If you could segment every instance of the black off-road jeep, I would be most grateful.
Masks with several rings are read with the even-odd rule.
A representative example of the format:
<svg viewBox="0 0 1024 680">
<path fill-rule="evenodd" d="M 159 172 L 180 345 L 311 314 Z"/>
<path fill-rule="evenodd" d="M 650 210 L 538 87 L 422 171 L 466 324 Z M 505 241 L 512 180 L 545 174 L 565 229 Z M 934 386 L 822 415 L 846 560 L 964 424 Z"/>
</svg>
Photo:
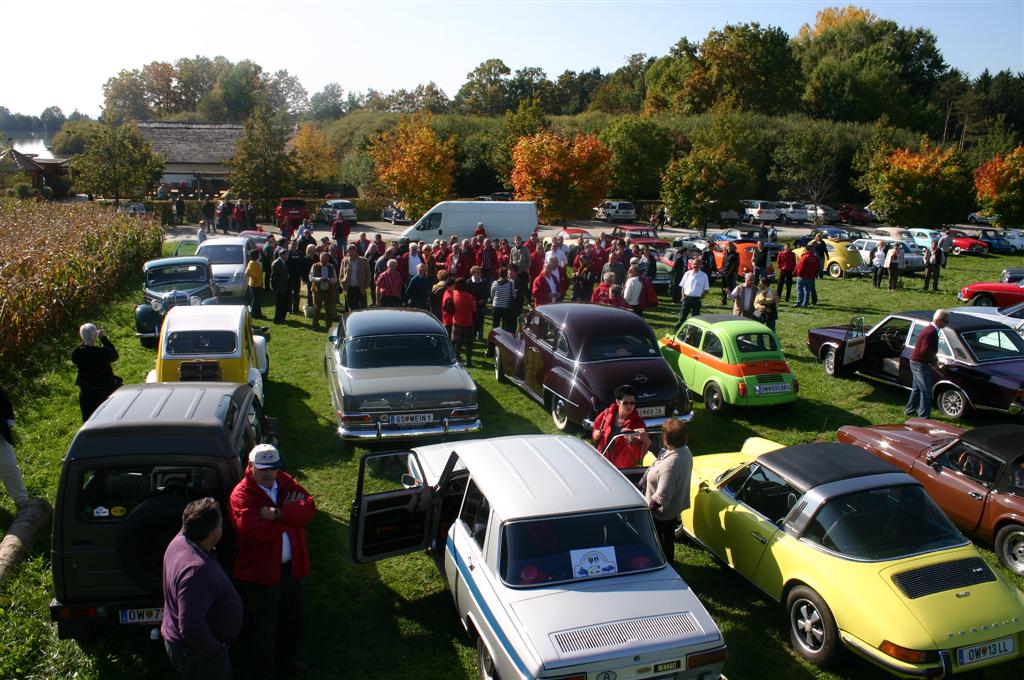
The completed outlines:
<svg viewBox="0 0 1024 680">
<path fill-rule="evenodd" d="M 53 521 L 52 562 L 54 597 L 49 609 L 61 639 L 88 639 L 108 626 L 158 627 L 162 612 L 162 558 L 167 545 L 180 528 L 182 512 L 187 502 L 210 495 L 219 502 L 226 518 L 230 493 L 243 474 L 249 450 L 258 443 L 274 442 L 276 423 L 266 415 L 249 385 L 191 382 L 123 386 L 107 400 L 80 429 L 64 458 Z M 217 552 L 229 574 L 237 543 L 228 520 Z"/>
</svg>

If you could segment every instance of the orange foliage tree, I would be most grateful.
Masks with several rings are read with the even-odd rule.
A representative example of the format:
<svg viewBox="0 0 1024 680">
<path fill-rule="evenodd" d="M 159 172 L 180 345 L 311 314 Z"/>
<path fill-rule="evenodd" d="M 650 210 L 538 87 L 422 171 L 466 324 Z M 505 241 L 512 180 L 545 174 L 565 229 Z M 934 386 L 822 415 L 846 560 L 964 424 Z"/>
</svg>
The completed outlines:
<svg viewBox="0 0 1024 680">
<path fill-rule="evenodd" d="M 903 148 L 892 151 L 881 150 L 871 161 L 862 182 L 872 196 L 874 207 L 893 224 L 898 226 L 935 228 L 940 225 L 957 223 L 970 211 L 973 200 L 969 175 L 954 148 L 944 149 L 930 145 L 925 141 L 920 152 Z"/>
<path fill-rule="evenodd" d="M 571 137 L 558 132 L 545 130 L 531 136 L 521 138 L 513 150 L 513 168 L 511 180 L 517 199 L 536 201 L 540 219 L 549 224 L 589 215 L 591 208 L 605 197 L 610 184 L 609 163 L 612 153 L 595 135 L 581 134 Z"/>
<path fill-rule="evenodd" d="M 403 117 L 395 129 L 382 131 L 371 139 L 367 151 L 374 164 L 377 186 L 374 192 L 396 199 L 407 215 L 415 218 L 437 203 L 447 198 L 452 188 L 455 163 L 456 136 L 452 135 L 442 142 L 431 125 L 431 118 L 428 113 Z"/>
<path fill-rule="evenodd" d="M 801 41 L 818 37 L 830 30 L 851 23 L 862 21 L 866 23 L 873 23 L 878 21 L 878 17 L 870 10 L 852 5 L 841 8 L 837 7 L 828 7 L 817 11 L 815 25 L 805 24 L 800 28 L 796 40 Z"/>
<path fill-rule="evenodd" d="M 302 122 L 299 126 L 292 141 L 293 156 L 300 183 L 303 187 L 312 187 L 330 183 L 335 174 L 335 164 L 336 150 L 322 130 L 313 123 L 309 122 Z"/>
<path fill-rule="evenodd" d="M 999 154 L 978 168 L 974 175 L 974 185 L 979 204 L 986 213 L 998 215 L 1000 226 L 1019 227 L 1024 225 L 1024 146 L 1019 146 L 1006 156 Z"/>
</svg>

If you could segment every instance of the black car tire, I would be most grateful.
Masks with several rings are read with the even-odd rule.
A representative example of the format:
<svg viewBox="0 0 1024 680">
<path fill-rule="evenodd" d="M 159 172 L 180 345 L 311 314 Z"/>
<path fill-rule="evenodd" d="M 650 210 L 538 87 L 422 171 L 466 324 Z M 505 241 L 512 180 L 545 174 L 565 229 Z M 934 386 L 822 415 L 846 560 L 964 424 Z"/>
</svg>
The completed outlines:
<svg viewBox="0 0 1024 680">
<path fill-rule="evenodd" d="M 983 293 L 974 297 L 971 302 L 972 305 L 977 306 L 990 307 L 995 306 L 995 299 L 989 294 Z"/>
<path fill-rule="evenodd" d="M 479 677 L 483 680 L 500 680 L 500 676 L 494 666 L 493 660 L 490 655 L 482 638 L 478 633 L 476 648 L 477 646 L 477 657 Z"/>
<path fill-rule="evenodd" d="M 140 342 L 142 347 L 148 349 L 156 349 L 158 345 L 158 338 L 152 337 L 141 337 Z"/>
<path fill-rule="evenodd" d="M 553 393 L 549 393 L 548 401 L 550 414 L 554 425 L 560 432 L 565 432 L 571 430 L 572 424 L 565 410 L 566 406 L 565 400 L 561 397 Z"/>
<path fill-rule="evenodd" d="M 954 387 L 948 386 L 943 388 L 936 394 L 935 403 L 938 410 L 945 416 L 953 420 L 957 420 L 963 417 L 969 409 L 969 401 L 965 393 L 961 389 Z"/>
<path fill-rule="evenodd" d="M 721 389 L 716 383 L 711 382 L 704 389 L 703 397 L 706 409 L 711 413 L 718 415 L 723 415 L 728 409 L 728 405 Z"/>
<path fill-rule="evenodd" d="M 151 592 L 159 592 L 162 585 L 162 561 L 167 545 L 180 530 L 182 513 L 188 502 L 183 496 L 168 495 L 151 497 L 138 505 L 128 514 L 118 532 L 116 543 L 118 562 L 124 574 L 139 587 Z"/>
<path fill-rule="evenodd" d="M 495 373 L 495 379 L 499 384 L 503 384 L 507 382 L 507 380 L 502 362 L 500 347 L 495 347 L 494 351 Z"/>
<path fill-rule="evenodd" d="M 794 588 L 789 592 L 786 602 L 786 609 L 791 645 L 798 654 L 816 666 L 824 667 L 834 660 L 838 647 L 838 632 L 833 615 L 827 605 L 814 590 L 802 585 Z"/>
<path fill-rule="evenodd" d="M 1019 524 L 1009 524 L 1004 526 L 997 532 L 995 540 L 995 551 L 1002 565 L 1019 576 L 1024 574 L 1024 527 Z"/>
<path fill-rule="evenodd" d="M 822 355 L 822 363 L 825 374 L 830 377 L 838 377 L 838 368 L 836 364 L 837 353 L 835 348 L 829 347 L 824 352 Z"/>
</svg>

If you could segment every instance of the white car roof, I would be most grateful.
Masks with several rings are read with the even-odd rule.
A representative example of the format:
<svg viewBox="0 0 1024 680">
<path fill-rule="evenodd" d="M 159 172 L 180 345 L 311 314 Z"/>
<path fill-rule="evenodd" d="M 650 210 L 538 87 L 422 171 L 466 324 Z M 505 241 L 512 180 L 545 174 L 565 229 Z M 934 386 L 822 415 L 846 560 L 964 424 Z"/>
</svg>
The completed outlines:
<svg viewBox="0 0 1024 680">
<path fill-rule="evenodd" d="M 495 511 L 503 520 L 595 511 L 626 507 L 644 507 L 644 497 L 614 466 L 586 442 L 570 436 L 531 435 L 472 440 L 415 448 L 424 464 L 435 476 L 440 474 L 451 452 L 457 453 L 461 462 Z M 436 478 L 427 480 L 436 484 Z"/>
<path fill-rule="evenodd" d="M 204 246 L 219 245 L 245 245 L 245 243 L 251 240 L 249 237 L 218 237 L 216 238 L 209 238 L 199 244 L 198 250 L 201 250 Z"/>
<path fill-rule="evenodd" d="M 173 307 L 168 311 L 164 321 L 164 331 L 209 331 L 226 330 L 240 333 L 243 327 L 247 307 L 240 305 L 184 305 Z"/>
</svg>

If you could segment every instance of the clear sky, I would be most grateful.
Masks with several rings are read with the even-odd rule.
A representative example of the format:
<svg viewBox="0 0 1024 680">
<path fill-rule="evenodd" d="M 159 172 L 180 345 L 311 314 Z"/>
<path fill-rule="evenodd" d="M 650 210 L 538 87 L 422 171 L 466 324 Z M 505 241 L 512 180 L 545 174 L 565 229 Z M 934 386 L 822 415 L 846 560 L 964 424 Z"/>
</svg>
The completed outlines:
<svg viewBox="0 0 1024 680">
<path fill-rule="evenodd" d="M 0 6 L 4 53 L 0 76 L 0 104 L 15 112 L 38 115 L 47 105 L 57 104 L 67 114 L 76 109 L 95 116 L 101 111 L 103 82 L 121 69 L 200 54 L 211 57 L 221 54 L 232 61 L 250 58 L 268 70 L 286 69 L 299 77 L 310 94 L 335 80 L 347 91 L 407 89 L 432 80 L 453 97 L 469 71 L 487 58 L 500 58 L 512 69 L 538 65 L 553 79 L 563 71 L 599 67 L 606 73 L 620 66 L 627 55 L 638 52 L 660 57 L 683 36 L 698 42 L 711 30 L 731 23 L 754 22 L 782 27 L 791 36 L 821 8 L 849 3 L 800 0 L 531 1 L 398 1 L 354 2 L 339 0 L 175 0 L 167 3 L 150 0 L 51 0 L 44 2 L 13 0 Z M 932 31 L 948 64 L 975 76 L 984 69 L 1024 72 L 1024 0 L 893 1 L 854 2 L 904 26 L 925 27 Z"/>
</svg>

